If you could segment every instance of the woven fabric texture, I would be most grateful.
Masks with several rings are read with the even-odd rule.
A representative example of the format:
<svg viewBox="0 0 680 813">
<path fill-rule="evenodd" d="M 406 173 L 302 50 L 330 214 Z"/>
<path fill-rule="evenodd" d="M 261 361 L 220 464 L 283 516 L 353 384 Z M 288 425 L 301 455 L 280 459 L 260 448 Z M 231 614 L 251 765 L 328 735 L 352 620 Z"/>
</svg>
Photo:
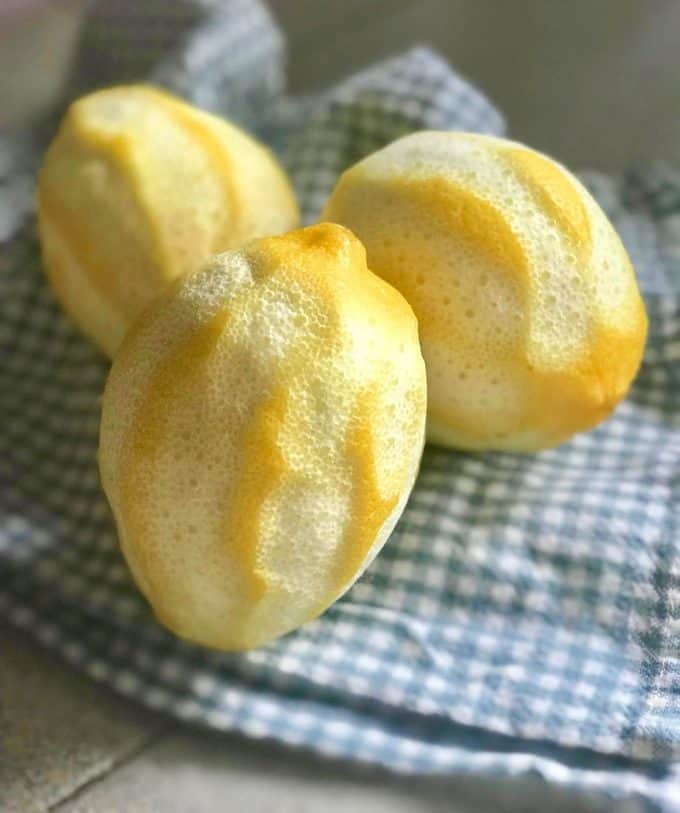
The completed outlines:
<svg viewBox="0 0 680 813">
<path fill-rule="evenodd" d="M 619 798 L 636 794 L 661 809 L 674 810 L 680 782 L 669 761 L 680 751 L 680 564 L 678 526 L 680 439 L 680 176 L 660 166 L 613 180 L 593 173 L 582 176 L 619 230 L 636 267 L 650 317 L 650 335 L 642 369 L 629 397 L 606 424 L 552 451 L 530 456 L 459 453 L 429 447 L 407 509 L 383 552 L 349 593 L 317 621 L 265 648 L 238 656 L 212 652 L 183 643 L 157 625 L 131 581 L 118 549 L 114 526 L 99 484 L 96 459 L 100 398 L 108 367 L 60 311 L 42 275 L 34 224 L 26 203 L 30 161 L 10 162 L 20 146 L 4 142 L 0 172 L 0 497 L 0 614 L 94 677 L 149 706 L 217 729 L 234 730 L 404 772 L 514 774 L 537 770 L 552 781 L 601 790 Z M 428 49 L 416 49 L 366 71 L 314 99 L 296 100 L 284 96 L 284 42 L 263 6 L 242 0 L 217 3 L 98 4 L 86 28 L 73 89 L 148 76 L 208 108 L 233 116 L 279 148 L 295 184 L 306 220 L 314 220 L 341 171 L 363 155 L 414 129 L 460 129 L 503 134 L 504 120 L 485 98 Z M 153 17 L 155 24 L 140 29 L 139 14 Z"/>
</svg>

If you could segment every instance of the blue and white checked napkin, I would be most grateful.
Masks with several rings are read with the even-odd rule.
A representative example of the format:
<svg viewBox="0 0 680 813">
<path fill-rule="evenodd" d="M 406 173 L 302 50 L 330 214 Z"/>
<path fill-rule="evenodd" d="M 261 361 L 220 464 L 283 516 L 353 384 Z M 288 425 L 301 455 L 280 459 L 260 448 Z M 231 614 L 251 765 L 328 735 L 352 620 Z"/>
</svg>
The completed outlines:
<svg viewBox="0 0 680 813">
<path fill-rule="evenodd" d="M 99 400 L 108 367 L 58 309 L 42 277 L 27 187 L 40 152 L 6 140 L 0 143 L 0 461 L 0 614 L 87 673 L 150 707 L 217 729 L 237 731 L 407 773 L 509 776 L 537 772 L 550 781 L 600 791 L 618 799 L 636 796 L 655 810 L 680 810 L 680 769 L 671 762 L 680 754 L 680 546 L 678 521 L 680 474 L 680 176 L 663 167 L 613 180 L 592 173 L 583 178 L 618 227 L 637 269 L 650 316 L 650 336 L 643 366 L 629 398 L 605 425 L 555 450 L 531 456 L 459 453 L 428 447 L 414 493 L 393 536 L 368 572 L 342 600 L 304 629 L 260 650 L 238 656 L 211 652 L 181 642 L 156 624 L 123 565 L 110 514 L 99 486 L 96 462 Z M 429 50 L 417 49 L 365 71 L 315 99 L 297 100 L 284 97 L 284 45 L 264 6 L 245 0 L 120 2 L 96 4 L 85 30 L 72 93 L 91 85 L 148 76 L 202 105 L 240 120 L 279 149 L 295 183 L 306 219 L 315 218 L 342 168 L 405 132 L 425 128 L 453 128 L 503 134 L 504 120 L 483 96 Z"/>
</svg>

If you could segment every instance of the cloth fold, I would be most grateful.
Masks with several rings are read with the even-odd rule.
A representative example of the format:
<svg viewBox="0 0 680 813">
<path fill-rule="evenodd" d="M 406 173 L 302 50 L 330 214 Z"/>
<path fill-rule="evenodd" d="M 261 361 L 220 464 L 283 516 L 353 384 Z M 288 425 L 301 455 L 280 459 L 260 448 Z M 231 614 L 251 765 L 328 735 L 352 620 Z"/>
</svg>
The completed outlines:
<svg viewBox="0 0 680 813">
<path fill-rule="evenodd" d="M 211 652 L 183 643 L 157 625 L 132 583 L 119 552 L 110 513 L 99 486 L 96 462 L 99 401 L 108 367 L 59 310 L 42 276 L 33 220 L 27 211 L 27 168 L 36 166 L 39 150 L 29 159 L 0 161 L 0 385 L 0 613 L 96 679 L 154 708 L 218 729 L 233 730 L 409 773 L 512 775 L 536 770 L 551 781 L 603 791 L 616 798 L 637 795 L 658 808 L 671 810 L 680 797 L 680 772 L 670 761 L 680 753 L 680 544 L 678 530 L 680 431 L 680 175 L 664 166 L 611 179 L 592 172 L 581 176 L 617 226 L 636 266 L 650 317 L 650 335 L 641 372 L 627 400 L 604 425 L 552 451 L 530 456 L 426 450 L 416 488 L 390 541 L 362 579 L 320 619 L 268 647 L 238 656 Z M 427 48 L 417 48 L 369 69 L 325 93 L 304 100 L 284 97 L 284 42 L 264 5 L 245 0 L 98 4 L 86 26 L 71 92 L 113 81 L 149 77 L 203 106 L 237 119 L 277 148 L 290 172 L 307 222 L 316 218 L 341 170 L 362 156 L 413 129 L 464 129 L 503 135 L 504 120 L 485 97 Z M 5 140 L 0 157 L 19 155 L 18 147 Z"/>
</svg>

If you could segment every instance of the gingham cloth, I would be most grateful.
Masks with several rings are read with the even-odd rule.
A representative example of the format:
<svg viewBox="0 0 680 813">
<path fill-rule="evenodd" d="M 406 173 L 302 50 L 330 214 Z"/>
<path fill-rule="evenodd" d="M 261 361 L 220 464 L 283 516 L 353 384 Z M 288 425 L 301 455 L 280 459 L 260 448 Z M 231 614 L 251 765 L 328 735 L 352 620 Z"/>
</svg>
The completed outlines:
<svg viewBox="0 0 680 813">
<path fill-rule="evenodd" d="M 27 185 L 38 154 L 24 138 L 0 146 L 0 394 L 0 619 L 8 619 L 99 681 L 153 708 L 211 727 L 277 740 L 330 755 L 379 764 L 401 773 L 507 775 L 537 772 L 553 782 L 602 791 L 614 798 L 637 796 L 656 809 L 673 810 L 680 800 L 680 771 L 670 763 L 680 750 L 678 470 L 680 447 L 680 176 L 664 168 L 615 180 L 592 174 L 584 178 L 618 228 L 637 268 L 650 317 L 650 334 L 643 367 L 628 399 L 603 426 L 552 451 L 529 456 L 460 453 L 429 447 L 407 509 L 383 552 L 348 594 L 315 622 L 267 647 L 245 654 L 219 654 L 183 643 L 156 624 L 131 581 L 118 549 L 110 512 L 99 486 L 96 457 L 100 397 L 108 366 L 59 310 L 42 276 L 32 215 L 19 222 L 28 205 Z M 282 40 L 263 6 L 244 0 L 204 3 L 187 14 L 187 3 L 102 3 L 86 28 L 79 64 L 87 66 L 91 85 L 146 74 L 212 109 L 225 111 L 281 146 L 308 221 L 315 217 L 343 167 L 399 135 L 420 128 L 452 128 L 502 134 L 505 122 L 485 98 L 432 52 L 419 48 L 362 73 L 321 97 L 299 101 L 282 98 Z M 139 15 L 156 15 L 151 35 L 139 23 Z M 83 89 L 82 66 L 71 88 Z"/>
</svg>

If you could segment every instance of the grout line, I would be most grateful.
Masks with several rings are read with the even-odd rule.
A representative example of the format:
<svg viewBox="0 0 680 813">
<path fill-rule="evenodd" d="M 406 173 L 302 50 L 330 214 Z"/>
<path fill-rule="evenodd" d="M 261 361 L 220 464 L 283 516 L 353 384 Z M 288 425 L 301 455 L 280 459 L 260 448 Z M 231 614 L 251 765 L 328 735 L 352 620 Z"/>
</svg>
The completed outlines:
<svg viewBox="0 0 680 813">
<path fill-rule="evenodd" d="M 95 774 L 82 782 L 76 787 L 68 791 L 62 796 L 54 801 L 49 803 L 46 809 L 49 813 L 58 813 L 66 804 L 76 802 L 80 796 L 95 786 L 101 781 L 132 762 L 143 753 L 179 728 L 178 724 L 172 721 L 163 721 L 154 732 L 145 739 L 118 756 L 113 758 L 110 762 Z"/>
</svg>

